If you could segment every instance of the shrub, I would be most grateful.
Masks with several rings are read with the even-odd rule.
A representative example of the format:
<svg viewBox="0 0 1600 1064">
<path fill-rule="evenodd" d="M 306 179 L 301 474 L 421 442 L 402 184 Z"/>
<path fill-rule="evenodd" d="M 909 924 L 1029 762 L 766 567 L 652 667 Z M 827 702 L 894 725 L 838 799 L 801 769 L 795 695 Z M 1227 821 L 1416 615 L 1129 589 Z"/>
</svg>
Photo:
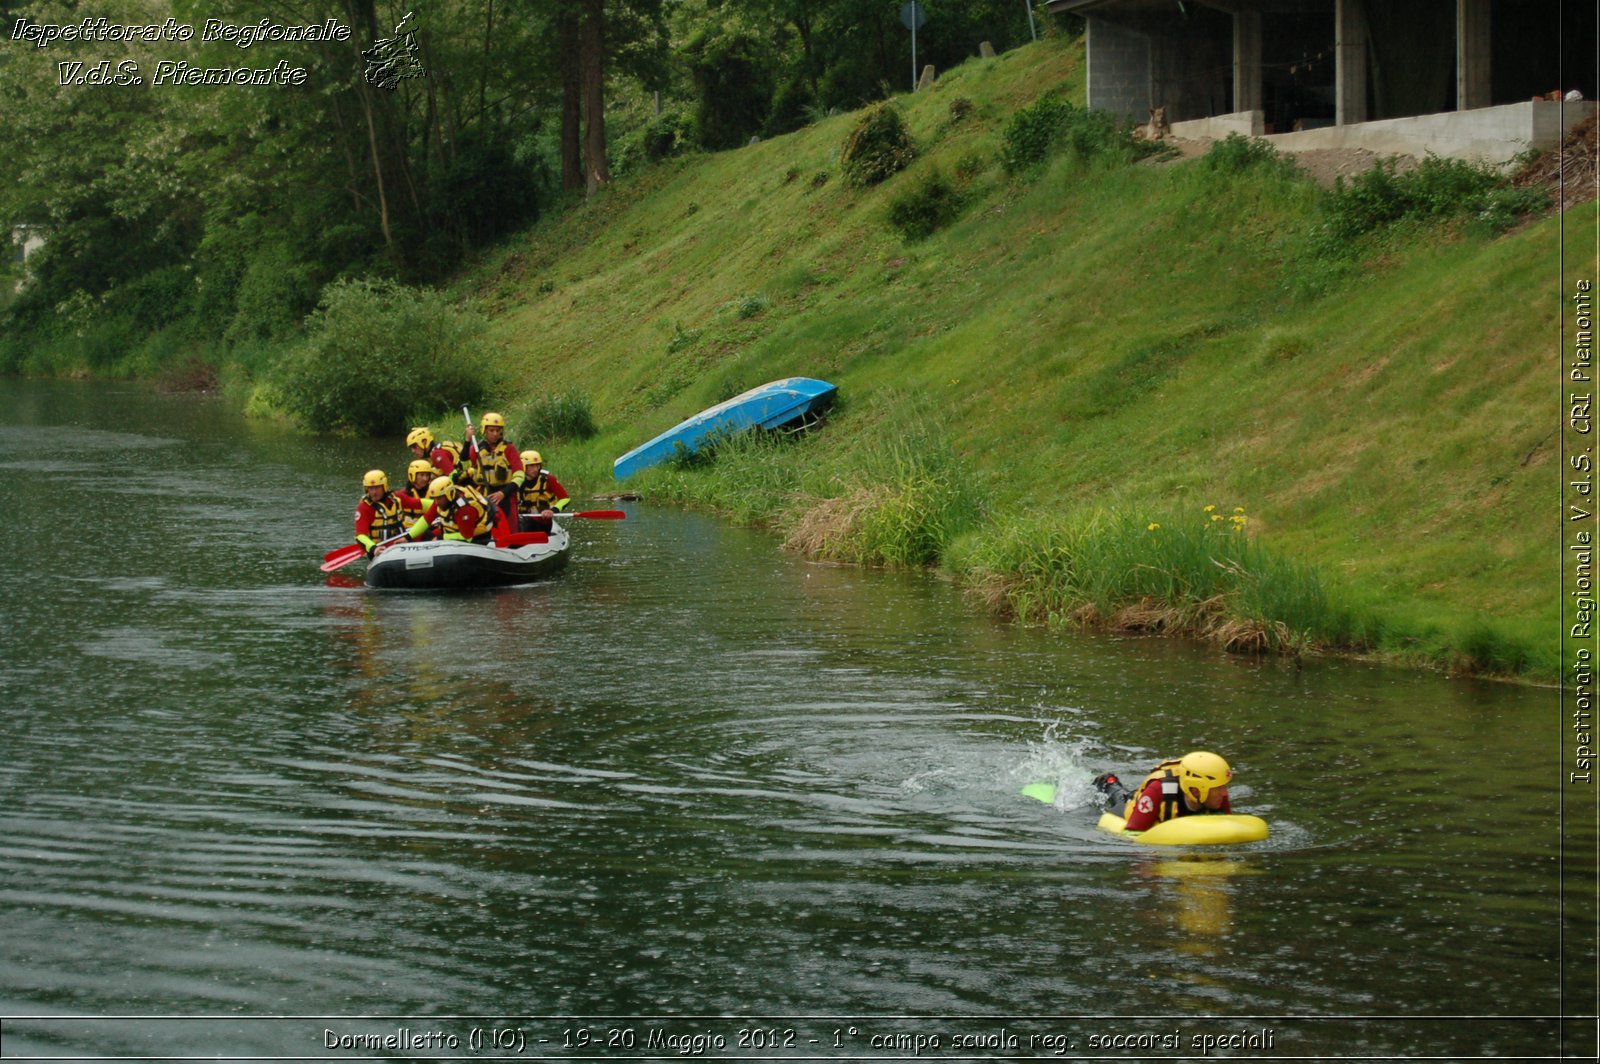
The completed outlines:
<svg viewBox="0 0 1600 1064">
<path fill-rule="evenodd" d="M 1293 163 L 1279 154 L 1272 146 L 1263 140 L 1244 136 L 1238 133 L 1230 133 L 1226 138 L 1213 144 L 1201 161 L 1202 168 L 1212 173 L 1227 175 L 1240 174 L 1254 169 L 1274 167 L 1293 168 Z"/>
<path fill-rule="evenodd" d="M 1048 95 L 1040 98 L 1011 117 L 1002 135 L 1002 160 L 1007 172 L 1017 173 L 1041 164 L 1048 156 L 1075 110 L 1070 102 L 1058 96 Z"/>
<path fill-rule="evenodd" d="M 952 222 L 959 214 L 963 205 L 963 198 L 959 191 L 945 179 L 939 171 L 934 170 L 916 184 L 900 192 L 891 202 L 888 213 L 888 220 L 891 226 L 907 240 L 922 240 Z"/>
<path fill-rule="evenodd" d="M 631 174 L 667 158 L 682 154 L 693 147 L 696 135 L 693 116 L 681 108 L 672 107 L 650 117 L 637 128 L 619 138 L 612 149 L 614 174 Z"/>
<path fill-rule="evenodd" d="M 1107 111 L 1097 110 L 1076 110 L 1071 113 L 1065 129 L 1064 142 L 1074 156 L 1081 161 L 1101 160 L 1125 164 L 1140 156 L 1157 153 L 1165 150 L 1163 145 L 1147 141 L 1134 141 L 1132 124 Z"/>
<path fill-rule="evenodd" d="M 907 166 L 915 156 L 915 150 L 898 109 L 887 102 L 868 110 L 846 139 L 841 149 L 840 168 L 849 183 L 857 187 L 869 186 L 880 182 Z"/>
<path fill-rule="evenodd" d="M 277 391 L 287 411 L 317 431 L 348 430 L 376 435 L 403 431 L 414 411 L 479 402 L 492 388 L 488 366 L 476 354 L 487 325 L 478 314 L 453 307 L 442 294 L 389 282 L 339 281 L 325 288 L 318 309 L 308 318 L 308 337 L 284 361 L 277 373 Z"/>
<path fill-rule="evenodd" d="M 530 446 L 545 446 L 551 441 L 583 440 L 594 436 L 597 431 L 588 396 L 580 391 L 570 390 L 565 392 L 537 398 L 516 415 L 515 424 L 518 437 Z"/>
<path fill-rule="evenodd" d="M 1079 161 L 1105 160 L 1117 163 L 1131 162 L 1136 156 L 1162 150 L 1160 146 L 1135 142 L 1130 124 L 1107 111 L 1078 109 L 1060 96 L 1045 96 L 1013 115 L 1002 135 L 1001 158 L 1006 170 L 1013 174 L 1036 168 L 1058 150 L 1066 149 Z"/>
<path fill-rule="evenodd" d="M 1352 242 L 1403 222 L 1466 216 L 1496 232 L 1510 226 L 1518 216 L 1545 208 L 1549 198 L 1537 190 L 1511 188 L 1505 178 L 1493 167 L 1429 155 L 1413 172 L 1398 174 L 1395 159 L 1382 160 L 1370 170 L 1347 181 L 1341 178 L 1324 200 L 1321 236 L 1325 251 L 1347 249 Z"/>
</svg>

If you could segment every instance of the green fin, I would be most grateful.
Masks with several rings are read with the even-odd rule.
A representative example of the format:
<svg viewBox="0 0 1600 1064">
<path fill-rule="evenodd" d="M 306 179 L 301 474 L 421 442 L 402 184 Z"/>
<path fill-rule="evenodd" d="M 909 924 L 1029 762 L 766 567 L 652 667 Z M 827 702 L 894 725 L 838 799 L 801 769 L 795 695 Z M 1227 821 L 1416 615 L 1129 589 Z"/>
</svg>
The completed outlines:
<svg viewBox="0 0 1600 1064">
<path fill-rule="evenodd" d="M 1020 790 L 1023 795 L 1047 804 L 1054 804 L 1056 797 L 1057 788 L 1054 784 L 1045 782 L 1036 782 L 1025 786 Z"/>
</svg>

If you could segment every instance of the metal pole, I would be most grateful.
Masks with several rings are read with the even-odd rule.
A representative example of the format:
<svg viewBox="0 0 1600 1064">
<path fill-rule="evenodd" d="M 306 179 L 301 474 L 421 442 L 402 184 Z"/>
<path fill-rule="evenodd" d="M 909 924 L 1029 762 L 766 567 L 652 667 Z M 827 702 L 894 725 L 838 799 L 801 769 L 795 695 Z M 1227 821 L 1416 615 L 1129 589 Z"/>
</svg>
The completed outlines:
<svg viewBox="0 0 1600 1064">
<path fill-rule="evenodd" d="M 917 89 L 918 77 L 916 53 L 916 26 L 917 20 L 915 7 L 912 8 L 913 13 L 911 18 L 912 26 L 912 33 L 911 37 L 912 53 L 912 92 L 914 93 Z"/>
<path fill-rule="evenodd" d="M 1034 17 L 1031 5 L 1031 0 L 1024 0 L 1030 26 L 1030 33 L 1033 40 L 1037 41 L 1037 32 L 1035 26 Z"/>
</svg>

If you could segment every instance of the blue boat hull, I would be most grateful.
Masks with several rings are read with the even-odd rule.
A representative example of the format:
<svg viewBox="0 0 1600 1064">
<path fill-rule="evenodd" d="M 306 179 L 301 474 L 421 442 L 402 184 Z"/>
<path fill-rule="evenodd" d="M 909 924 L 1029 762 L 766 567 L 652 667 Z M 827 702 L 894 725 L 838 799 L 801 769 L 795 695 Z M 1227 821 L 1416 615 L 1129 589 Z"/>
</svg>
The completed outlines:
<svg viewBox="0 0 1600 1064">
<path fill-rule="evenodd" d="M 742 431 L 753 428 L 776 429 L 810 417 L 818 416 L 830 406 L 837 391 L 836 385 L 810 378 L 794 377 L 767 383 L 701 412 L 614 460 L 614 477 L 619 480 L 667 460 L 680 448 L 693 453 L 714 433 Z"/>
</svg>

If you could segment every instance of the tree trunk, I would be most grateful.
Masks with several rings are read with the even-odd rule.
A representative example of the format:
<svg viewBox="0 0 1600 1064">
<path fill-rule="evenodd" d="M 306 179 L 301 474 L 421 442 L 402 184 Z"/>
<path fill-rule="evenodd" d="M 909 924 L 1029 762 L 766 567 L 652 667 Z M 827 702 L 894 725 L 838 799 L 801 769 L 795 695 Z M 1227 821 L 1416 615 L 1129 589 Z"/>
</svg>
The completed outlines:
<svg viewBox="0 0 1600 1064">
<path fill-rule="evenodd" d="M 562 83 L 560 142 L 562 166 L 562 187 L 564 191 L 575 191 L 585 187 L 581 137 L 582 91 L 582 67 L 580 59 L 580 12 L 571 4 L 563 4 L 558 12 L 556 25 L 558 57 Z"/>
<path fill-rule="evenodd" d="M 591 196 L 610 179 L 606 156 L 606 137 L 604 113 L 604 0 L 584 0 L 582 67 L 585 117 L 584 156 L 586 187 Z"/>
<path fill-rule="evenodd" d="M 493 0 L 487 0 L 483 52 L 481 59 L 479 95 L 479 123 L 483 121 L 486 105 L 486 89 L 489 72 L 489 60 L 492 47 L 493 35 L 494 9 Z"/>
</svg>

